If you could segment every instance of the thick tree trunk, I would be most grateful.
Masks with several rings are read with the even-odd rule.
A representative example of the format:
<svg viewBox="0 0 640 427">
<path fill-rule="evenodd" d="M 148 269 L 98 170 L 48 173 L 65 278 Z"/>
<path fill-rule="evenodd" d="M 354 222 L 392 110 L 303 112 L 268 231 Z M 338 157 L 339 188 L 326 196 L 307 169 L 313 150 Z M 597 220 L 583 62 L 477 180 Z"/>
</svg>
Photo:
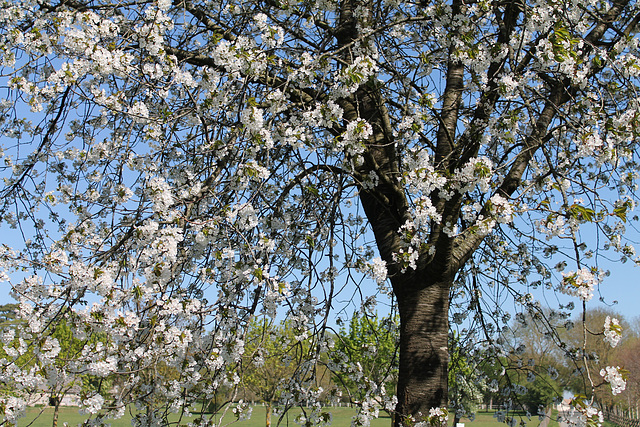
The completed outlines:
<svg viewBox="0 0 640 427">
<path fill-rule="evenodd" d="M 436 407 L 447 408 L 448 398 L 447 394 L 448 344 L 448 311 L 450 282 L 433 280 L 424 273 L 419 271 L 406 275 L 408 280 L 415 283 L 404 283 L 400 286 L 395 286 L 401 323 L 400 332 L 400 345 L 399 376 L 397 389 L 398 403 L 396 408 L 398 415 L 395 419 L 395 427 L 405 424 L 407 416 L 413 416 L 417 422 L 428 418 L 430 409 Z"/>
</svg>

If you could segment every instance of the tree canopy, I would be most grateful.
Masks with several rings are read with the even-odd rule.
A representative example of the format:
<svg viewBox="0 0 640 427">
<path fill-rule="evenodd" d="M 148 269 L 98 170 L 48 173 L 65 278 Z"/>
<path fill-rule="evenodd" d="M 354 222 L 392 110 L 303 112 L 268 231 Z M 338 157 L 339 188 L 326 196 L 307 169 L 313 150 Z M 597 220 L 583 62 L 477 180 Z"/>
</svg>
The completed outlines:
<svg viewBox="0 0 640 427">
<path fill-rule="evenodd" d="M 77 339 L 108 338 L 98 349 L 76 353 L 63 372 L 51 369 L 58 355 L 48 349 L 37 370 L 19 361 L 30 349 L 21 344 L 2 362 L 1 381 L 26 394 L 81 374 L 119 378 L 112 390 L 99 389 L 83 398 L 83 409 L 91 414 L 117 418 L 128 404 L 137 405 L 136 425 L 166 425 L 168 412 L 189 411 L 193 403 L 213 399 L 219 389 L 240 385 L 247 330 L 255 317 L 286 318 L 296 340 L 307 340 L 310 350 L 297 362 L 300 381 L 281 397 L 288 404 L 317 403 L 305 419 L 322 424 L 318 388 L 308 386 L 321 355 L 333 348 L 331 329 L 348 305 L 370 310 L 376 302 L 395 305 L 400 318 L 398 389 L 362 400 L 358 423 L 366 424 L 380 402 L 394 406 L 395 424 L 438 423 L 446 416 L 450 319 L 485 347 L 485 356 L 501 356 L 499 335 L 514 310 L 540 310 L 539 294 L 550 291 L 568 294 L 583 311 L 599 285 L 606 295 L 602 257 L 638 262 L 628 230 L 634 230 L 639 170 L 638 39 L 639 6 L 635 0 L 377 0 L 137 0 L 4 0 L 0 12 L 0 124 L 2 147 L 0 218 L 9 238 L 0 249 L 2 273 L 19 305 L 18 316 L 26 326 L 4 341 L 37 344 L 66 322 Z M 0 404 L 9 423 L 24 406 L 25 399 L 15 395 Z M 602 376 L 619 390 L 622 378 L 614 365 Z M 589 396 L 579 408 L 590 419 L 598 418 Z M 604 330 L 613 340 L 619 332 L 611 321 Z M 585 348 L 570 356 L 586 365 Z M 586 373 L 592 392 L 599 373 Z"/>
</svg>

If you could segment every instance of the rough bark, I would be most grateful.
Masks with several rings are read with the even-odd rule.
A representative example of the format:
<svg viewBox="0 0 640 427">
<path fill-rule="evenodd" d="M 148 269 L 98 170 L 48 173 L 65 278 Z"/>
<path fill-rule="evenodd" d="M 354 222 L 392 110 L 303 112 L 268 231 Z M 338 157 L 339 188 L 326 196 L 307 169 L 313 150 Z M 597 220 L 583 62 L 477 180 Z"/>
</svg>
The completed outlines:
<svg viewBox="0 0 640 427">
<path fill-rule="evenodd" d="M 416 271 L 411 274 L 407 274 L 394 280 L 400 316 L 401 320 L 399 374 L 397 393 L 398 400 L 397 411 L 399 415 L 395 420 L 395 427 L 405 423 L 408 416 L 413 416 L 418 421 L 429 415 L 429 409 L 437 407 L 446 408 L 448 400 L 447 388 L 448 348 L 448 313 L 450 281 L 437 279 L 426 274 L 426 272 Z"/>
</svg>

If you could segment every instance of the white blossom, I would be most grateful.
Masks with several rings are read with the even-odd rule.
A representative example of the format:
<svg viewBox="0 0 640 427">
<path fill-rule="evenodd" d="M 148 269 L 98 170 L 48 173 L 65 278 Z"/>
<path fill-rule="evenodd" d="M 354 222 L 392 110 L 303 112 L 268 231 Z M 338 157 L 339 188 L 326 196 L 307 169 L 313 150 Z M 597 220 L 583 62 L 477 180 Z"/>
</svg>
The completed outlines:
<svg viewBox="0 0 640 427">
<path fill-rule="evenodd" d="M 25 400 L 19 397 L 11 396 L 8 396 L 0 398 L 0 406 L 3 410 L 4 419 L 9 423 L 16 425 L 19 418 L 23 417 L 26 411 L 27 403 Z"/>
<path fill-rule="evenodd" d="M 488 192 L 490 182 L 493 175 L 493 163 L 488 157 L 481 157 L 479 158 L 472 158 L 461 168 L 456 171 L 455 175 L 456 185 L 460 193 L 464 193 L 472 190 L 477 187 L 482 192 Z"/>
<path fill-rule="evenodd" d="M 149 110 L 144 102 L 138 101 L 131 106 L 128 110 L 128 112 L 131 116 L 134 121 L 138 123 L 146 123 L 149 118 Z"/>
<path fill-rule="evenodd" d="M 377 283 L 381 283 L 387 280 L 387 271 L 386 264 L 381 258 L 377 257 L 372 260 L 371 267 L 371 274 L 374 279 Z"/>
<path fill-rule="evenodd" d="M 612 348 L 615 348 L 619 342 L 622 336 L 622 329 L 618 319 L 606 316 L 604 324 L 604 341 L 611 345 Z"/>
<path fill-rule="evenodd" d="M 172 2 L 171 0 L 158 0 L 157 4 L 159 9 L 163 11 L 167 11 L 171 6 Z"/>
<path fill-rule="evenodd" d="M 593 296 L 594 287 L 598 284 L 598 279 L 590 269 L 582 268 L 575 272 L 563 273 L 562 290 L 565 294 L 577 296 L 581 301 L 589 301 Z"/>
<path fill-rule="evenodd" d="M 437 407 L 429 409 L 429 424 L 434 427 L 445 426 L 447 425 L 448 417 L 448 411 L 449 410 Z"/>
<path fill-rule="evenodd" d="M 153 209 L 155 212 L 164 213 L 171 207 L 174 202 L 174 196 L 172 195 L 171 186 L 166 181 L 159 177 L 154 177 L 149 180 L 148 186 L 151 193 L 151 198 L 154 204 Z"/>
<path fill-rule="evenodd" d="M 111 373 L 116 371 L 117 365 L 117 359 L 113 356 L 109 356 L 103 361 L 95 361 L 90 363 L 88 367 L 91 374 L 101 377 L 105 377 Z"/>
<path fill-rule="evenodd" d="M 604 380 L 610 384 L 612 394 L 615 395 L 619 394 L 626 389 L 626 381 L 620 372 L 620 367 L 607 366 L 600 371 L 600 375 L 602 376 Z"/>
<path fill-rule="evenodd" d="M 512 207 L 508 200 L 498 194 L 494 194 L 490 199 L 491 203 L 491 212 L 497 222 L 502 223 L 508 223 L 512 222 L 514 212 Z"/>
<path fill-rule="evenodd" d="M 95 414 L 99 412 L 102 408 L 105 401 L 104 397 L 99 394 L 94 394 L 87 398 L 82 401 L 82 405 L 79 413 L 88 414 Z"/>
</svg>

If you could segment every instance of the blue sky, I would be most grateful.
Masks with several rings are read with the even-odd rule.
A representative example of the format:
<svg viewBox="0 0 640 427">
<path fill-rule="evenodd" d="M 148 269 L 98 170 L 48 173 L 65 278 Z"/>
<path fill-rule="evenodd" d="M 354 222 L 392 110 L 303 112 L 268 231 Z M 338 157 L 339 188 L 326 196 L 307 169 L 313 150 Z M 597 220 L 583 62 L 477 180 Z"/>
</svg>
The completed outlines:
<svg viewBox="0 0 640 427">
<path fill-rule="evenodd" d="M 624 263 L 606 263 L 608 264 L 601 263 L 601 267 L 609 270 L 611 274 L 600 285 L 599 293 L 596 292 L 593 299 L 588 305 L 591 306 L 609 307 L 618 312 L 624 315 L 627 320 L 630 321 L 640 316 L 640 267 L 631 262 Z M 606 305 L 598 301 L 600 295 L 605 298 Z"/>
</svg>

